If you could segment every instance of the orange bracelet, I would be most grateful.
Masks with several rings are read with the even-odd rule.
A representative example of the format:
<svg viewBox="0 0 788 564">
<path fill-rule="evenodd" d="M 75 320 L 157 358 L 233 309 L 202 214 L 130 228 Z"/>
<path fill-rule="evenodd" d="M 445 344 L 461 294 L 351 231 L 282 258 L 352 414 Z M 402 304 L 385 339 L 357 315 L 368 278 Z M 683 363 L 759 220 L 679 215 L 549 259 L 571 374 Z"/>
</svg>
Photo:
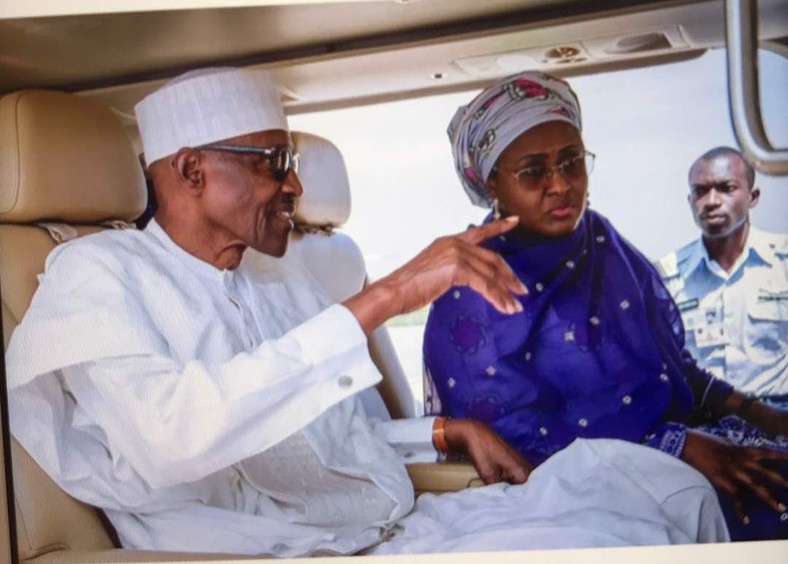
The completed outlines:
<svg viewBox="0 0 788 564">
<path fill-rule="evenodd" d="M 445 435 L 445 425 L 449 417 L 438 416 L 435 420 L 433 425 L 432 436 L 433 445 L 438 452 L 446 453 L 449 450 Z"/>
</svg>

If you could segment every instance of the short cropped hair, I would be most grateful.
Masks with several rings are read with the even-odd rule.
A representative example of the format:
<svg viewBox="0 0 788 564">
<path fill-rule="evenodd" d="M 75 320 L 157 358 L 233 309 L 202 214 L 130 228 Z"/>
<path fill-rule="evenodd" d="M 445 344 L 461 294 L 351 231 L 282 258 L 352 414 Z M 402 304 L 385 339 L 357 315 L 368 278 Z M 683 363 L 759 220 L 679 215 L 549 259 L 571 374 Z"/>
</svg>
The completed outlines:
<svg viewBox="0 0 788 564">
<path fill-rule="evenodd" d="M 704 161 L 708 162 L 720 157 L 736 157 L 741 161 L 744 167 L 748 186 L 751 190 L 755 182 L 755 172 L 752 166 L 746 160 L 740 151 L 731 147 L 725 146 L 718 146 L 707 151 L 695 160 L 689 170 L 689 176 L 696 165 L 700 162 Z"/>
</svg>

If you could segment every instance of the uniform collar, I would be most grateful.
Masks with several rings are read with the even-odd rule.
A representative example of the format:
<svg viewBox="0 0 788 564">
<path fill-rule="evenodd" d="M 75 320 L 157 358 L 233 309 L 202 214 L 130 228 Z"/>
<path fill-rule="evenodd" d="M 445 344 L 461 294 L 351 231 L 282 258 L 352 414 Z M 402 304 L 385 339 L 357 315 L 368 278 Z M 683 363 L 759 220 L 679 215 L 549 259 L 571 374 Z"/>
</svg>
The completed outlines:
<svg viewBox="0 0 788 564">
<path fill-rule="evenodd" d="M 754 253 L 764 262 L 771 267 L 776 259 L 775 252 L 776 250 L 774 242 L 770 239 L 766 233 L 750 225 L 750 230 L 748 235 L 747 246 L 750 252 Z"/>
<path fill-rule="evenodd" d="M 730 274 L 735 272 L 745 263 L 753 259 L 758 259 L 770 266 L 772 266 L 775 256 L 775 251 L 774 246 L 769 240 L 765 232 L 762 231 L 750 224 L 746 243 L 741 255 L 734 265 Z M 710 271 L 714 272 L 720 269 L 719 265 L 710 257 L 702 238 L 700 238 L 697 245 L 695 245 L 687 259 L 687 272 L 693 272 L 703 263 Z"/>
<path fill-rule="evenodd" d="M 701 264 L 705 264 L 708 266 L 709 261 L 711 260 L 708 253 L 702 238 L 700 238 L 692 247 L 686 259 L 686 273 L 693 273 Z"/>
</svg>

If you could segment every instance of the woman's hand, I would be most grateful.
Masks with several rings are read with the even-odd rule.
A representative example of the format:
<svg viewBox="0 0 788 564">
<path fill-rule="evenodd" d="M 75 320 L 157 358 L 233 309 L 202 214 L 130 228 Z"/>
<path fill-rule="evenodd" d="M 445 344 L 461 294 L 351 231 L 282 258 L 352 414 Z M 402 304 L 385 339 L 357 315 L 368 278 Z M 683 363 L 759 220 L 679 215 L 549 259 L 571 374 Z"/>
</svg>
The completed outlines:
<svg viewBox="0 0 788 564">
<path fill-rule="evenodd" d="M 786 508 L 769 490 L 769 486 L 788 487 L 788 480 L 777 471 L 769 467 L 768 461 L 788 462 L 788 454 L 757 447 L 744 447 L 728 443 L 719 439 L 689 431 L 681 458 L 702 473 L 714 487 L 732 500 L 734 510 L 745 525 L 750 521 L 743 508 L 742 493 L 748 489 L 775 511 L 785 512 Z"/>
<path fill-rule="evenodd" d="M 504 481 L 514 484 L 520 484 L 525 482 L 533 468 L 529 462 L 507 444 L 498 434 L 481 422 L 468 419 L 448 419 L 445 424 L 444 430 L 447 443 L 450 449 L 465 452 L 470 458 L 483 482 L 489 484 Z"/>
</svg>

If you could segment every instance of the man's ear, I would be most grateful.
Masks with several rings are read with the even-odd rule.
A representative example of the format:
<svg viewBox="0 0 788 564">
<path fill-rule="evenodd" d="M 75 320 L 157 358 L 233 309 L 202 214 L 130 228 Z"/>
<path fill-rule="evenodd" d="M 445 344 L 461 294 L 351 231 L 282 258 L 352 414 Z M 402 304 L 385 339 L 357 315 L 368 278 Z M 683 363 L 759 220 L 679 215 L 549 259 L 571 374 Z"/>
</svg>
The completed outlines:
<svg viewBox="0 0 788 564">
<path fill-rule="evenodd" d="M 750 191 L 750 196 L 751 200 L 749 206 L 750 209 L 754 208 L 757 204 L 759 200 L 760 194 L 761 193 L 759 188 L 757 187 L 753 187 Z"/>
<path fill-rule="evenodd" d="M 204 161 L 202 153 L 190 148 L 182 148 L 176 153 L 172 159 L 172 165 L 179 182 L 182 185 L 190 191 L 201 191 L 205 185 L 205 180 Z"/>
</svg>

